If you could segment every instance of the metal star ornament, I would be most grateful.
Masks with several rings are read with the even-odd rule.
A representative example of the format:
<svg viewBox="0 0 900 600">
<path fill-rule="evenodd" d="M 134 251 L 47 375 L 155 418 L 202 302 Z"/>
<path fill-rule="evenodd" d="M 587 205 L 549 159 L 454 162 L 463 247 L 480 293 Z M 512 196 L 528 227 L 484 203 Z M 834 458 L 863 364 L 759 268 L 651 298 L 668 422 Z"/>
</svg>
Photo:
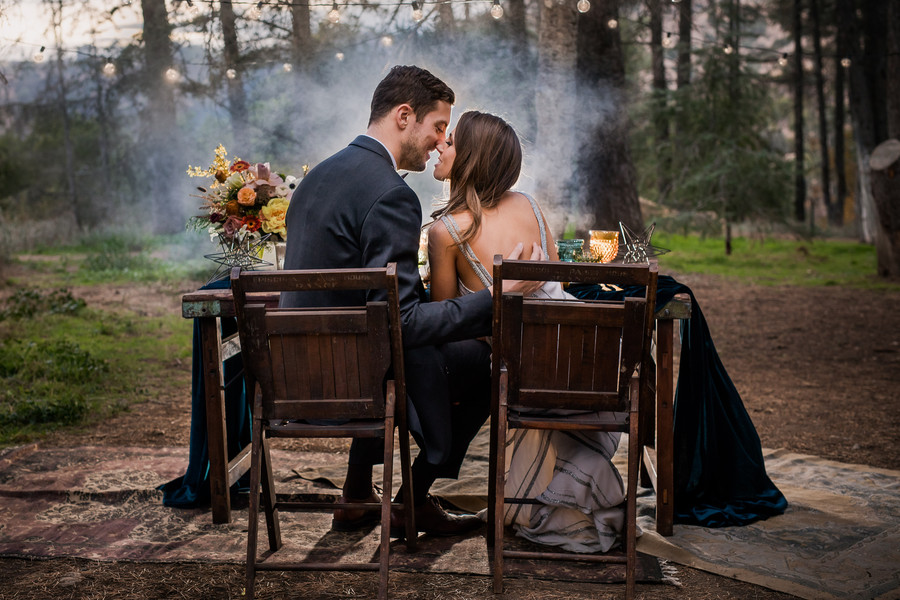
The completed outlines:
<svg viewBox="0 0 900 600">
<path fill-rule="evenodd" d="M 204 257 L 213 261 L 220 265 L 207 283 L 214 282 L 229 276 L 232 268 L 238 266 L 248 270 L 258 270 L 272 265 L 272 263 L 261 258 L 266 244 L 271 234 L 264 235 L 255 240 L 245 238 L 241 240 L 236 237 L 229 240 L 219 233 L 219 240 L 221 252 L 204 255 Z"/>
<path fill-rule="evenodd" d="M 621 222 L 619 222 L 619 227 L 622 235 L 619 252 L 622 257 L 622 262 L 626 264 L 649 263 L 649 259 L 669 252 L 671 250 L 655 246 L 651 243 L 651 238 L 656 226 L 655 222 L 650 225 L 639 234 L 635 233 Z"/>
</svg>

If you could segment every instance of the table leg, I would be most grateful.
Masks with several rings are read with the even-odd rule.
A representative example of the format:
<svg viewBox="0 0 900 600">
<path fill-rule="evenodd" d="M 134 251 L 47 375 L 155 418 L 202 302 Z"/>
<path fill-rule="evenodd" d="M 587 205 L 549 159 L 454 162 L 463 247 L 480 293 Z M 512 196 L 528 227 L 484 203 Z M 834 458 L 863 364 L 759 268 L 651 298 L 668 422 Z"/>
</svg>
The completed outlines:
<svg viewBox="0 0 900 600">
<path fill-rule="evenodd" d="M 671 536 L 673 532 L 674 502 L 673 494 L 674 478 L 674 438 L 673 434 L 674 416 L 673 408 L 674 398 L 674 369 L 673 365 L 674 337 L 674 319 L 660 319 L 657 323 L 657 439 L 656 443 L 657 459 L 657 490 L 656 527 L 659 534 L 665 536 Z"/>
<path fill-rule="evenodd" d="M 221 350 L 221 332 L 218 318 L 213 317 L 205 317 L 199 319 L 203 366 L 209 461 L 209 477 L 211 504 L 214 523 L 230 523 L 230 501 L 227 470 L 228 462 L 226 440 L 223 365 Z"/>
</svg>

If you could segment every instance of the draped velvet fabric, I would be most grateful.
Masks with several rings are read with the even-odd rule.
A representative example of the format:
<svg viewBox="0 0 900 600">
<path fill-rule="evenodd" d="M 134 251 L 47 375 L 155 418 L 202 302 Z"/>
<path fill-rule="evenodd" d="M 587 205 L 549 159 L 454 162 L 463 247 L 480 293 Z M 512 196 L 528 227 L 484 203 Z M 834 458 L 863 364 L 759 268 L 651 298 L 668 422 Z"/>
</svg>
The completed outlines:
<svg viewBox="0 0 900 600">
<path fill-rule="evenodd" d="M 785 512 L 787 501 L 767 475 L 758 435 L 739 394 L 720 360 L 700 306 L 690 288 L 668 276 L 659 276 L 656 307 L 661 308 L 678 293 L 689 293 L 692 303 L 691 318 L 681 322 L 682 348 L 674 405 L 674 480 L 675 522 L 713 527 L 743 525 Z M 566 291 L 581 299 L 617 299 L 637 293 L 633 290 L 606 292 L 598 286 L 573 284 Z"/>
<path fill-rule="evenodd" d="M 208 443 L 204 379 L 202 369 L 202 350 L 199 323 L 195 318 L 193 333 L 191 412 L 189 452 L 189 463 L 184 475 L 158 487 L 163 493 L 163 504 L 170 507 L 187 508 L 208 505 L 210 500 Z M 250 405 L 246 398 L 241 357 L 239 353 L 223 362 L 223 377 L 225 384 L 225 413 L 228 459 L 232 460 L 251 440 Z M 237 331 L 236 318 L 222 318 L 221 331 L 223 338 Z M 200 289 L 224 289 L 230 287 L 230 279 L 226 278 L 208 284 Z M 249 491 L 248 473 L 235 486 Z"/>
</svg>

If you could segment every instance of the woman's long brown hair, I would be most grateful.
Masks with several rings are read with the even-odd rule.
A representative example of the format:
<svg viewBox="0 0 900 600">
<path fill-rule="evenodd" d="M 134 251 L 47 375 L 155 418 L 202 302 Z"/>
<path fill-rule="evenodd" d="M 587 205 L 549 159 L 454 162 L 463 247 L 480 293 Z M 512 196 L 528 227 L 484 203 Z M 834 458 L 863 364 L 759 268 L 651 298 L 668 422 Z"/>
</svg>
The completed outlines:
<svg viewBox="0 0 900 600">
<path fill-rule="evenodd" d="M 472 223 L 461 234 L 461 242 L 465 243 L 476 236 L 480 227 L 483 210 L 496 206 L 500 199 L 517 181 L 521 170 L 522 156 L 521 144 L 513 128 L 500 117 L 476 111 L 467 111 L 461 116 L 453 133 L 453 144 L 456 150 L 456 155 L 449 174 L 450 186 L 450 195 L 447 203 L 431 215 L 435 220 L 445 215 L 468 210 L 472 216 Z"/>
</svg>

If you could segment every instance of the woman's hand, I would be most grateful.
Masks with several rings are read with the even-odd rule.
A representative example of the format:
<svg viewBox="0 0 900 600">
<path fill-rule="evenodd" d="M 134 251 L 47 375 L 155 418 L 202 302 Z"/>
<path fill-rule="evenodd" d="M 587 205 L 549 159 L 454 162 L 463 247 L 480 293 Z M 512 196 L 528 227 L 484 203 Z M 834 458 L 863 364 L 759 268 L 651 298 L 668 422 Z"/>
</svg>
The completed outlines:
<svg viewBox="0 0 900 600">
<path fill-rule="evenodd" d="M 529 296 L 541 288 L 545 282 L 541 281 L 519 280 L 504 280 L 502 289 L 503 293 L 512 292 L 518 292 L 523 294 L 523 296 Z M 531 257 L 527 260 L 548 260 L 539 244 L 533 242 Z M 508 260 L 520 260 L 524 249 L 524 244 L 520 242 L 506 258 Z M 490 288 L 492 294 L 494 289 Z"/>
</svg>

